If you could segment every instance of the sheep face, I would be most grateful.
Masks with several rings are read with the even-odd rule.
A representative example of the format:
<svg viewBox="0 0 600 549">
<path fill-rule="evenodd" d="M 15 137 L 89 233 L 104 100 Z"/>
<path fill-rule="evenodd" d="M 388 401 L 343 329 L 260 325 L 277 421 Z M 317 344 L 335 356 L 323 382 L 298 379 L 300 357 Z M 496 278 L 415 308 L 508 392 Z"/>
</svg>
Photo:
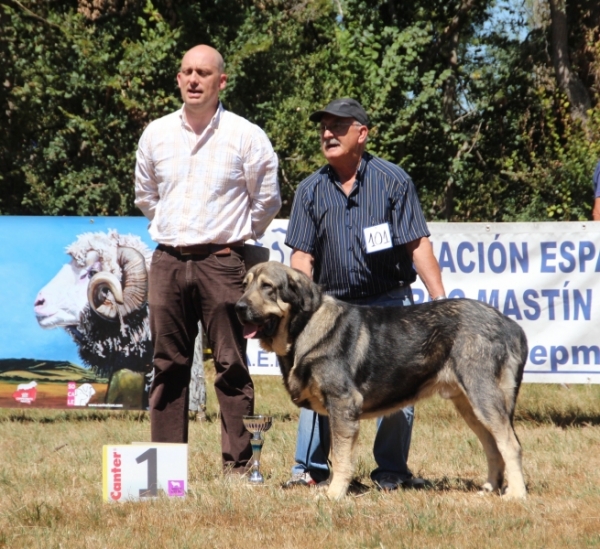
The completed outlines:
<svg viewBox="0 0 600 549">
<path fill-rule="evenodd" d="M 84 309 L 88 304 L 88 288 L 90 280 L 101 267 L 98 261 L 81 266 L 74 260 L 64 265 L 55 276 L 37 295 L 34 305 L 34 313 L 39 324 L 42 328 L 49 329 L 59 327 L 76 326 L 80 321 L 81 315 Z"/>
<path fill-rule="evenodd" d="M 152 368 L 152 351 L 147 302 L 148 270 L 152 253 L 139 237 L 132 235 L 120 235 L 113 229 L 106 233 L 84 233 L 65 250 L 72 258 L 37 295 L 34 305 L 34 311 L 39 325 L 46 329 L 61 327 L 68 332 L 77 346 L 80 358 L 99 376 L 110 378 L 106 398 L 108 403 L 120 403 L 127 407 L 147 407 L 147 393 L 144 384 Z"/>
<path fill-rule="evenodd" d="M 146 370 L 150 361 L 147 354 L 151 352 L 147 300 L 147 272 L 152 253 L 139 237 L 132 235 L 120 235 L 113 229 L 106 233 L 87 233 L 80 235 L 77 240 L 65 249 L 72 258 L 39 293 L 34 304 L 34 311 L 40 327 L 47 329 L 62 327 L 70 334 L 77 345 L 82 360 L 97 371 L 109 374 L 121 368 L 128 368 L 134 371 Z"/>
</svg>

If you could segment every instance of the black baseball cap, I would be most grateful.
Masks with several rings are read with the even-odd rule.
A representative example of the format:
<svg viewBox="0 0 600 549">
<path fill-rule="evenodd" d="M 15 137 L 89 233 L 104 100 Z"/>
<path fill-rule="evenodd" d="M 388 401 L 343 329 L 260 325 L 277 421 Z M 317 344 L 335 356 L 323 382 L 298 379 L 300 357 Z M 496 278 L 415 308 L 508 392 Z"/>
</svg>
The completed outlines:
<svg viewBox="0 0 600 549">
<path fill-rule="evenodd" d="M 358 121 L 360 124 L 368 126 L 371 124 L 368 116 L 364 109 L 358 101 L 350 98 L 341 98 L 331 101 L 324 109 L 314 112 L 309 116 L 309 120 L 313 122 L 319 122 L 325 114 L 329 114 L 340 117 L 351 117 Z"/>
</svg>

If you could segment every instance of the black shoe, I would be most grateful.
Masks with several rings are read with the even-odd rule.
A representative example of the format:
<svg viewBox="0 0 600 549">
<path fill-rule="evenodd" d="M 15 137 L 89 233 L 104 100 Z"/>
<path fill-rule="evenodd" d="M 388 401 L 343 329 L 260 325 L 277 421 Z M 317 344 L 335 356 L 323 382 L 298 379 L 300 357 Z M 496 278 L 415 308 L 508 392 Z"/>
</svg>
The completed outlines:
<svg viewBox="0 0 600 549">
<path fill-rule="evenodd" d="M 417 490 L 422 489 L 431 488 L 434 486 L 431 482 L 421 478 L 416 477 L 412 477 L 412 478 L 402 481 L 402 489 L 415 489 Z"/>
<path fill-rule="evenodd" d="M 403 483 L 401 479 L 394 475 L 389 474 L 385 474 L 377 479 L 373 479 L 373 481 L 379 490 L 384 491 L 393 491 L 398 489 Z"/>
<path fill-rule="evenodd" d="M 393 491 L 399 488 L 406 489 L 420 489 L 429 488 L 433 485 L 430 482 L 418 477 L 413 477 L 403 480 L 394 475 L 387 474 L 382 476 L 378 479 L 374 480 L 374 482 L 379 489 L 383 491 Z"/>
</svg>

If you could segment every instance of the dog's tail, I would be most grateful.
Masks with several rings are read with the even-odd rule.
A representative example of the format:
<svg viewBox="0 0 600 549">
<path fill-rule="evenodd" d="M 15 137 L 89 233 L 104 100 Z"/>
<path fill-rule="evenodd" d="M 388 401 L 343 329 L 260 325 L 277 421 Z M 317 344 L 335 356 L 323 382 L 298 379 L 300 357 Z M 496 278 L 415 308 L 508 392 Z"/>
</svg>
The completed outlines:
<svg viewBox="0 0 600 549">
<path fill-rule="evenodd" d="M 516 322 L 512 322 L 514 333 L 510 340 L 513 344 L 509 350 L 509 356 L 507 360 L 507 371 L 511 373 L 512 383 L 503 384 L 503 389 L 505 393 L 506 406 L 510 416 L 511 424 L 512 424 L 517 399 L 524 373 L 524 371 L 528 357 L 528 344 L 526 335 L 523 329 Z"/>
</svg>

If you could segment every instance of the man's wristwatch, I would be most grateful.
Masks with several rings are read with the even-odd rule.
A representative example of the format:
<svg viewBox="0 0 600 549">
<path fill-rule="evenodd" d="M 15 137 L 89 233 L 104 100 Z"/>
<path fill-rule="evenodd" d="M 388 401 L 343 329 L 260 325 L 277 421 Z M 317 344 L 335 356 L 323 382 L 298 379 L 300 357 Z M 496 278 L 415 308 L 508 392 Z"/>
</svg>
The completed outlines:
<svg viewBox="0 0 600 549">
<path fill-rule="evenodd" d="M 435 301 L 444 300 L 448 298 L 444 295 L 440 295 L 432 299 L 432 301 Z"/>
</svg>

